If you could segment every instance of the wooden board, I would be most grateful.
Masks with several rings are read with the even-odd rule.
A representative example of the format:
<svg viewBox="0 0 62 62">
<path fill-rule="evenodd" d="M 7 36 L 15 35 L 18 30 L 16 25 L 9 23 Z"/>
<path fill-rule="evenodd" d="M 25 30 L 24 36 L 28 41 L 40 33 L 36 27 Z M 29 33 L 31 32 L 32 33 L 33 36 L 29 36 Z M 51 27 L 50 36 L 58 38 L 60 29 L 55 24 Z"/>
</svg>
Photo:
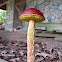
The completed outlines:
<svg viewBox="0 0 62 62">
<path fill-rule="evenodd" d="M 44 27 L 48 28 L 47 29 L 47 31 L 51 31 L 62 32 L 62 24 L 58 24 L 52 23 L 36 23 L 35 26 Z"/>
<path fill-rule="evenodd" d="M 62 34 L 54 34 L 48 33 L 50 34 L 46 33 L 48 34 L 44 33 L 37 33 L 36 32 L 35 37 L 39 37 L 50 38 L 54 38 L 54 40 L 62 41 Z"/>
<path fill-rule="evenodd" d="M 35 29 L 36 30 L 41 30 L 46 31 L 46 27 L 40 27 L 36 26 Z"/>
<path fill-rule="evenodd" d="M 60 37 L 61 39 L 62 35 L 58 34 L 52 34 L 40 33 L 36 33 L 35 36 L 42 37 L 54 37 L 54 38 L 58 37 L 56 38 Z"/>
</svg>

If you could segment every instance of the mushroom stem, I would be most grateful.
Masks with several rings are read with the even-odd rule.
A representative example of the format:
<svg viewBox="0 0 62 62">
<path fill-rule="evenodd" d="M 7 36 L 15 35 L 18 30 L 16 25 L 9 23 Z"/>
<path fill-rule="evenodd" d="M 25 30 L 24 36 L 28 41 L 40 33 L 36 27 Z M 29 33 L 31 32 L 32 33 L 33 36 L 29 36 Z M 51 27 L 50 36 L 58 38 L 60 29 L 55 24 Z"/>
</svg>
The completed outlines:
<svg viewBox="0 0 62 62">
<path fill-rule="evenodd" d="M 35 49 L 34 51 L 35 47 L 35 43 L 34 45 L 35 37 L 35 21 L 31 20 L 30 19 L 29 23 L 27 35 L 27 62 L 35 62 Z"/>
</svg>

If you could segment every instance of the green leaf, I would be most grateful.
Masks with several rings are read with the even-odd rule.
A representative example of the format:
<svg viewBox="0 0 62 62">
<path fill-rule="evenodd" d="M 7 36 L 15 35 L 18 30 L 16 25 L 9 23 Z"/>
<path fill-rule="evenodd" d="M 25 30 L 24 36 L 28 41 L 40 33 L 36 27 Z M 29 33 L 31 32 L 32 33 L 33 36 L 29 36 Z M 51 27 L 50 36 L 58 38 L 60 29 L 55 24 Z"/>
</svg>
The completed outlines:
<svg viewBox="0 0 62 62">
<path fill-rule="evenodd" d="M 6 11 L 5 10 L 1 10 L 0 8 L 0 22 L 5 22 L 6 18 L 5 13 L 6 15 Z"/>
</svg>

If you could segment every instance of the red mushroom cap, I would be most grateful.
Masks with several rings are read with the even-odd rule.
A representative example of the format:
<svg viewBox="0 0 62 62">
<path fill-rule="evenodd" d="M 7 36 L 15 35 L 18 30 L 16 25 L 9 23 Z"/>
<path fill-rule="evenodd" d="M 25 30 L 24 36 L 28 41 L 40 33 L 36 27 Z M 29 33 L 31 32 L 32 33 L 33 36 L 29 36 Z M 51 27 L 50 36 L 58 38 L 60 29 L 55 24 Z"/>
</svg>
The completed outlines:
<svg viewBox="0 0 62 62">
<path fill-rule="evenodd" d="M 30 8 L 26 10 L 20 15 L 20 19 L 26 21 L 30 22 L 28 21 L 30 20 L 34 20 L 36 22 L 41 22 L 45 20 L 45 19 L 42 13 L 38 10 L 34 8 Z"/>
</svg>

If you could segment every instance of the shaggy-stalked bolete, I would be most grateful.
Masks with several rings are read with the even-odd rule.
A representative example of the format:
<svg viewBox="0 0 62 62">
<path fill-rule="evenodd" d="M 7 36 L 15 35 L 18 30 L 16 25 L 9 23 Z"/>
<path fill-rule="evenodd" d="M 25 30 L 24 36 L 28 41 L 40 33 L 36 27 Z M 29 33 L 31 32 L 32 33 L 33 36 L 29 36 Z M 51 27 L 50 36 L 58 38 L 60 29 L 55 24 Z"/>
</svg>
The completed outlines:
<svg viewBox="0 0 62 62">
<path fill-rule="evenodd" d="M 34 51 L 35 45 L 34 46 L 35 36 L 35 22 L 41 22 L 45 20 L 45 19 L 42 13 L 38 10 L 34 8 L 30 8 L 26 10 L 21 14 L 20 19 L 25 21 L 29 22 L 28 30 L 27 35 L 27 62 L 35 62 L 35 49 Z"/>
</svg>

